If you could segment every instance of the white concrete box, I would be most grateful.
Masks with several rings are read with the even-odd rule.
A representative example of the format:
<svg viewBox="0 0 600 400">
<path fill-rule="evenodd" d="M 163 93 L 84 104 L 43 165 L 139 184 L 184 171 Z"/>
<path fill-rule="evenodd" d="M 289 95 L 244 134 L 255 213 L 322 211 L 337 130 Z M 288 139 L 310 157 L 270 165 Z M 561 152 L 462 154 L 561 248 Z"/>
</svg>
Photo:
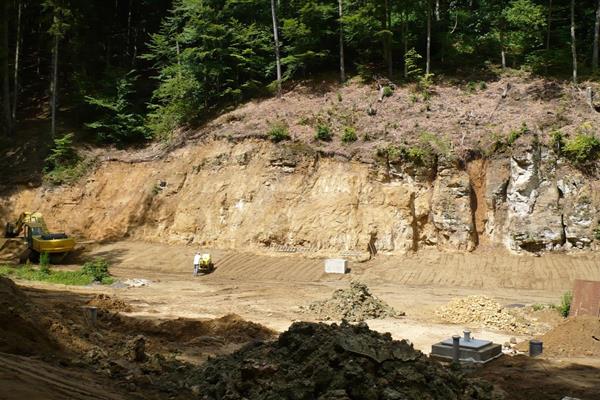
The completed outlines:
<svg viewBox="0 0 600 400">
<path fill-rule="evenodd" d="M 325 273 L 332 273 L 343 274 L 347 273 L 348 270 L 347 265 L 347 260 L 343 259 L 326 259 L 325 262 Z"/>
</svg>

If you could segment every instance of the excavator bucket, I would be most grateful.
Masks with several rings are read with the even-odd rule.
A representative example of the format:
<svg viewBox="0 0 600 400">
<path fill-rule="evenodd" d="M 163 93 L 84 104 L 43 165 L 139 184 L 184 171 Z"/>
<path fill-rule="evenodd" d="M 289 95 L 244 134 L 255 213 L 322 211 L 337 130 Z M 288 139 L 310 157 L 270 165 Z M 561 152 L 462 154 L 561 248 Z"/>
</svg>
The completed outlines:
<svg viewBox="0 0 600 400">
<path fill-rule="evenodd" d="M 27 243 L 23 239 L 19 238 L 0 238 L 0 264 L 8 264 L 17 265 L 22 263 L 26 261 L 29 255 L 29 251 Z"/>
</svg>

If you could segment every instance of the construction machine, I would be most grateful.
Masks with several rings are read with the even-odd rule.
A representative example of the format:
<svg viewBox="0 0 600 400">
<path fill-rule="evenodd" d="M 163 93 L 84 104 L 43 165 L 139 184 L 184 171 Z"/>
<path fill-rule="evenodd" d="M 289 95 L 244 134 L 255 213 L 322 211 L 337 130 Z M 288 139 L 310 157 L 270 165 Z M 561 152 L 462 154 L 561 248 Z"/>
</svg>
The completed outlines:
<svg viewBox="0 0 600 400">
<path fill-rule="evenodd" d="M 26 245 L 30 253 L 30 258 L 37 259 L 41 253 L 46 253 L 55 257 L 60 257 L 65 255 L 73 250 L 75 246 L 75 240 L 64 233 L 50 233 L 41 213 L 37 212 L 23 212 L 15 223 L 7 223 L 5 229 L 5 238 L 4 243 L 0 243 L 0 245 L 4 246 L 12 241 L 9 239 L 19 237 Z"/>
<path fill-rule="evenodd" d="M 213 264 L 211 255 L 209 254 L 203 254 L 202 253 L 199 267 L 199 271 L 204 273 L 208 273 L 212 272 L 215 268 L 214 264 Z"/>
</svg>

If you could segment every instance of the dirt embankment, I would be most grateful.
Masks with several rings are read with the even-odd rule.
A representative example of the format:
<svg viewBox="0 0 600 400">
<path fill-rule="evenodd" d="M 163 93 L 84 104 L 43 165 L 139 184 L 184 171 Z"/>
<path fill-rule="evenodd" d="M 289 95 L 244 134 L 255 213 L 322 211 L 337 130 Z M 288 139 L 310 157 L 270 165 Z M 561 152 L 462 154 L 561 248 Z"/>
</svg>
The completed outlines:
<svg viewBox="0 0 600 400">
<path fill-rule="evenodd" d="M 113 398 L 109 394 L 136 392 L 144 398 L 155 398 L 157 393 L 169 393 L 170 398 L 190 398 L 193 389 L 182 381 L 184 374 L 211 356 L 228 353 L 248 342 L 271 339 L 276 335 L 273 331 L 258 324 L 246 321 L 234 314 L 210 320 L 179 319 L 161 321 L 138 319 L 120 313 L 131 306 L 117 297 L 71 295 L 63 291 L 58 300 L 41 292 L 36 292 L 36 303 L 9 279 L 0 278 L 0 377 L 0 383 L 11 374 L 24 374 L 32 382 L 37 382 L 40 386 L 28 391 L 20 379 L 0 389 L 1 398 L 9 388 L 15 393 L 32 398 L 51 398 L 57 392 L 73 389 L 67 398 L 96 398 L 97 391 L 85 397 L 75 377 L 92 376 L 97 385 L 104 385 L 105 397 L 99 394 L 97 398 Z M 92 304 L 98 306 L 97 323 L 93 326 L 81 307 Z M 36 370 L 40 373 L 30 376 L 32 370 Z"/>
</svg>

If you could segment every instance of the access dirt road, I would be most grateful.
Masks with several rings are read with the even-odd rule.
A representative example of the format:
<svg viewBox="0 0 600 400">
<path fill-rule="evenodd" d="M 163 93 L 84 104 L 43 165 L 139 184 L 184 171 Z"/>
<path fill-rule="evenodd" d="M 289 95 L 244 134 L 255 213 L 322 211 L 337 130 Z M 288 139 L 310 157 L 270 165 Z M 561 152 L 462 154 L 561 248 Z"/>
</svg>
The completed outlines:
<svg viewBox="0 0 600 400">
<path fill-rule="evenodd" d="M 422 253 L 400 257 L 378 257 L 366 263 L 350 263 L 351 273 L 343 276 L 323 274 L 323 259 L 278 253 L 258 255 L 240 252 L 201 249 L 212 253 L 217 269 L 209 275 L 192 277 L 192 259 L 197 247 L 136 242 L 120 242 L 97 246 L 89 250 L 83 257 L 105 257 L 113 266 L 110 271 L 120 280 L 139 278 L 151 281 L 149 286 L 137 288 L 118 288 L 102 287 L 82 288 L 64 287 L 68 291 L 103 292 L 125 299 L 135 308 L 132 315 L 156 318 L 215 318 L 231 312 L 279 331 L 285 330 L 292 321 L 312 319 L 300 309 L 314 301 L 328 298 L 335 289 L 347 287 L 350 279 L 357 279 L 367 284 L 373 293 L 399 311 L 406 312 L 406 317 L 367 321 L 373 329 L 391 332 L 395 338 L 408 338 L 420 351 L 429 352 L 431 344 L 461 331 L 465 327 L 445 324 L 436 317 L 435 310 L 453 298 L 484 293 L 504 305 L 515 305 L 558 302 L 562 293 L 570 288 L 574 279 L 600 279 L 600 258 L 588 255 L 574 256 L 551 255 L 542 257 L 519 257 L 499 252 L 481 252 L 472 254 Z M 515 334 L 492 332 L 477 326 L 469 326 L 476 336 L 490 338 L 502 344 Z"/>
</svg>

